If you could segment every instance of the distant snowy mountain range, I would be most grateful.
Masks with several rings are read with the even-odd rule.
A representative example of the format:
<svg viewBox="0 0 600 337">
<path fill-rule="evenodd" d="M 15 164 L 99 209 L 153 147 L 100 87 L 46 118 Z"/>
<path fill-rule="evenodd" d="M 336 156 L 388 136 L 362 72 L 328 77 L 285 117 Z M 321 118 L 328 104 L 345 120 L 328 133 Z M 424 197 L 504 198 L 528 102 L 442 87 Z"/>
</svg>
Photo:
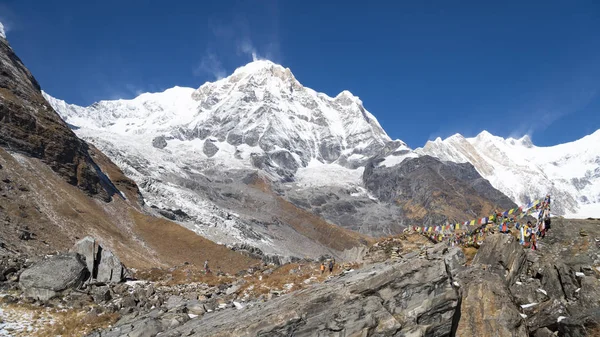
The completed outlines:
<svg viewBox="0 0 600 337">
<path fill-rule="evenodd" d="M 549 193 L 554 199 L 553 213 L 571 217 L 581 218 L 590 217 L 600 217 L 600 145 L 600 129 L 592 134 L 573 142 L 547 147 L 536 147 L 527 135 L 519 139 L 504 139 L 484 131 L 472 138 L 466 138 L 458 134 L 443 140 L 439 138 L 429 142 L 422 148 L 416 149 L 415 153 L 432 155 L 446 161 L 471 163 L 483 177 L 489 180 L 492 185 L 520 205 L 527 203 L 533 198 L 537 198 Z"/>
<path fill-rule="evenodd" d="M 262 59 L 240 67 L 230 76 L 212 83 L 208 82 L 196 89 L 175 87 L 160 93 L 146 93 L 130 100 L 100 101 L 88 107 L 72 105 L 44 93 L 47 100 L 79 136 L 97 146 L 138 183 L 148 203 L 160 208 L 177 209 L 210 223 L 218 223 L 216 231 L 196 226 L 198 232 L 216 241 L 247 242 L 268 250 L 265 240 L 243 234 L 241 221 L 208 199 L 199 197 L 189 186 L 200 177 L 210 182 L 231 180 L 237 170 L 258 171 L 271 179 L 297 188 L 348 188 L 350 196 L 376 201 L 378 197 L 369 193 L 363 183 L 363 170 L 372 158 L 378 158 L 376 166 L 393 167 L 407 159 L 428 155 L 447 161 L 472 164 L 480 175 L 519 205 L 550 193 L 555 201 L 554 213 L 573 217 L 600 217 L 600 135 L 600 131 L 574 142 L 550 147 L 535 147 L 527 137 L 518 140 L 498 138 L 485 131 L 473 138 L 465 138 L 460 135 L 428 142 L 423 148 L 411 149 L 402 141 L 390 139 L 375 117 L 365 109 L 360 99 L 345 90 L 333 98 L 299 84 L 289 69 Z"/>
</svg>

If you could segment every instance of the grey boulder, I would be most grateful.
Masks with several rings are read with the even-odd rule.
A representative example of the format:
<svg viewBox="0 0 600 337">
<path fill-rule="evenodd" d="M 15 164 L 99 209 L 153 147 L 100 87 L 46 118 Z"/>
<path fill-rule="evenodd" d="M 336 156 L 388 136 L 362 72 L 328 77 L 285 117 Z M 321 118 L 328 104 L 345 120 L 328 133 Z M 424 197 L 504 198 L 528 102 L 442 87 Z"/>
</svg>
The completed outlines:
<svg viewBox="0 0 600 337">
<path fill-rule="evenodd" d="M 90 271 L 92 280 L 103 283 L 117 283 L 123 281 L 127 273 L 127 270 L 117 257 L 110 251 L 103 248 L 93 237 L 87 236 L 76 243 L 71 251 L 79 253 L 84 257 L 87 268 Z"/>
<path fill-rule="evenodd" d="M 82 285 L 88 279 L 89 274 L 84 261 L 80 255 L 76 253 L 67 253 L 56 255 L 35 264 L 23 272 L 20 277 L 19 284 L 26 296 L 45 301 L 55 297 L 61 291 L 71 288 L 76 288 Z"/>
</svg>

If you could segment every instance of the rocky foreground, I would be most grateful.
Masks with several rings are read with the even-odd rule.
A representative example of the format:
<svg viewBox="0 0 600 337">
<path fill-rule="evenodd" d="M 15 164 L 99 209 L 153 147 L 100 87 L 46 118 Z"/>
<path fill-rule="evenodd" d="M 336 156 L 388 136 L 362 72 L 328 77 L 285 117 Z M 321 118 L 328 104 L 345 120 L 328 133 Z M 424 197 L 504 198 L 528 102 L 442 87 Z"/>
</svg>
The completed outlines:
<svg viewBox="0 0 600 337">
<path fill-rule="evenodd" d="M 88 336 L 102 337 L 111 336 L 536 336 L 592 336 L 600 331 L 600 221 L 567 221 L 555 219 L 551 230 L 536 251 L 525 249 L 509 234 L 491 234 L 473 257 L 472 251 L 440 244 L 432 244 L 417 236 L 386 239 L 375 244 L 363 258 L 361 268 L 337 268 L 333 274 L 320 275 L 316 264 L 298 265 L 285 265 L 278 268 L 266 266 L 241 272 L 237 275 L 221 275 L 194 281 L 176 282 L 192 272 L 181 266 L 154 278 L 151 272 L 143 275 L 150 280 L 134 281 L 111 279 L 106 272 L 88 280 L 78 271 L 86 269 L 86 262 L 77 262 L 80 256 L 74 252 L 58 255 L 77 266 L 71 268 L 73 283 L 66 286 L 77 289 L 58 290 L 47 297 L 45 292 L 31 292 L 30 276 L 46 259 L 9 276 L 3 287 L 18 282 L 19 289 L 15 295 L 2 297 L 3 305 L 17 306 L 26 303 L 40 307 L 78 308 L 86 313 L 81 320 L 94 318 L 102 323 L 85 330 Z M 109 267 L 102 270 L 118 270 L 122 276 L 127 274 L 112 259 Z"/>
</svg>

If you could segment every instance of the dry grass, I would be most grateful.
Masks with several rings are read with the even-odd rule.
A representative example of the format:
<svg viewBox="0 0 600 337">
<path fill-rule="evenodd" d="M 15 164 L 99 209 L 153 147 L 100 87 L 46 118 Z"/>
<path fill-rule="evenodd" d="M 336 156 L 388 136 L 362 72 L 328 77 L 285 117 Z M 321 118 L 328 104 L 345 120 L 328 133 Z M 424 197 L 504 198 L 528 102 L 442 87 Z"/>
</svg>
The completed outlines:
<svg viewBox="0 0 600 337">
<path fill-rule="evenodd" d="M 330 248 L 340 251 L 375 242 L 373 238 L 338 226 L 330 223 L 313 213 L 296 206 L 273 192 L 269 183 L 265 178 L 256 175 L 248 185 L 264 193 L 272 198 L 272 203 L 277 206 L 272 208 L 273 216 L 288 224 L 299 233 Z"/>
<path fill-rule="evenodd" d="M 413 200 L 409 200 L 403 204 L 402 207 L 403 211 L 405 212 L 405 216 L 409 218 L 410 219 L 420 219 L 424 218 L 427 214 L 427 209 L 425 208 L 421 205 L 414 203 Z M 398 204 L 402 204 L 398 201 L 397 202 Z"/>
<path fill-rule="evenodd" d="M 244 278 L 245 282 L 243 286 L 238 290 L 239 294 L 247 294 L 251 296 L 267 295 L 271 290 L 288 292 L 303 289 L 312 284 L 322 282 L 332 275 L 339 275 L 344 269 L 340 264 L 335 264 L 333 272 L 330 274 L 327 268 L 325 272 L 321 274 L 319 263 L 290 263 L 277 268 L 271 274 L 267 275 L 260 272 L 248 277 Z M 351 265 L 345 265 L 346 268 L 357 268 L 360 266 L 356 263 Z M 286 289 L 286 285 L 292 286 Z M 308 282 L 304 281 L 311 280 Z"/>
<path fill-rule="evenodd" d="M 138 271 L 135 275 L 136 278 L 160 283 L 164 285 L 171 286 L 193 283 L 203 283 L 212 286 L 216 286 L 230 283 L 236 280 L 236 277 L 223 275 L 219 276 L 215 271 L 207 274 L 199 268 L 189 265 L 168 269 L 160 268 L 154 268 L 146 270 Z"/>
<path fill-rule="evenodd" d="M 89 144 L 89 151 L 90 155 L 104 173 L 105 172 L 118 189 L 124 193 L 127 199 L 131 201 L 130 205 L 136 209 L 140 208 L 138 203 L 139 195 L 138 196 L 139 190 L 135 182 L 127 177 L 125 175 L 118 166 L 117 166 L 104 154 L 91 144 Z"/>
<path fill-rule="evenodd" d="M 203 266 L 204 261 L 208 259 L 211 270 L 215 271 L 220 270 L 227 273 L 233 274 L 243 269 L 247 269 L 252 266 L 257 265 L 260 261 L 233 251 L 224 246 L 219 245 L 196 234 L 190 230 L 173 222 L 163 219 L 153 217 L 131 210 L 131 215 L 135 223 L 134 231 L 142 239 L 160 256 L 161 260 L 170 265 L 181 265 L 186 262 L 199 268 Z"/>
<path fill-rule="evenodd" d="M 341 251 L 365 244 L 374 242 L 373 238 L 358 233 L 332 224 L 326 221 L 322 218 L 306 210 L 297 207 L 281 197 L 277 197 L 278 209 L 281 211 L 276 215 L 290 225 L 297 231 L 305 236 L 331 248 Z"/>
<path fill-rule="evenodd" d="M 97 329 L 103 329 L 113 324 L 120 318 L 119 314 L 113 313 L 106 313 L 100 314 L 90 313 L 84 310 L 60 310 L 41 307 L 28 304 L 10 304 L 5 307 L 5 320 L 10 321 L 17 319 L 25 324 L 23 325 L 32 327 L 34 331 L 18 331 L 16 330 L 11 332 L 14 336 L 51 337 L 59 336 L 64 337 L 78 337 L 86 335 Z"/>
<path fill-rule="evenodd" d="M 120 318 L 119 314 L 113 313 L 105 313 L 97 315 L 89 313 L 73 311 L 68 311 L 66 312 L 59 312 L 54 314 L 55 322 L 53 325 L 40 329 L 36 335 L 39 337 L 53 337 L 57 336 L 66 337 L 77 337 L 86 335 L 95 330 L 104 329 L 113 324 Z"/>
<path fill-rule="evenodd" d="M 11 184 L 10 197 L 0 197 L 2 213 L 10 218 L 10 224 L 0 226 L 0 235 L 5 243 L 15 245 L 8 248 L 26 251 L 32 254 L 44 254 L 68 250 L 79 239 L 89 235 L 94 236 L 107 248 L 115 253 L 129 268 L 144 269 L 177 265 L 187 262 L 200 266 L 208 258 L 214 270 L 219 267 L 226 272 L 233 273 L 259 262 L 214 243 L 173 222 L 143 214 L 135 206 L 138 199 L 130 199 L 137 196 L 135 185 L 123 188 L 129 200 L 115 199 L 108 204 L 91 198 L 76 187 L 67 183 L 40 160 L 31 158 L 20 161 L 0 147 L 1 179 L 10 178 Z M 102 154 L 96 153 L 94 158 L 99 160 L 99 165 L 116 181 L 126 185 L 130 182 L 115 165 L 111 163 Z M 18 229 L 28 225 L 31 232 L 35 233 L 36 240 L 24 241 L 18 239 Z M 20 191 L 17 186 L 24 186 L 29 191 Z"/>
<path fill-rule="evenodd" d="M 466 265 L 471 265 L 472 262 L 474 258 L 477 253 L 478 249 L 474 247 L 461 247 L 461 249 L 462 249 L 466 259 Z"/>
</svg>

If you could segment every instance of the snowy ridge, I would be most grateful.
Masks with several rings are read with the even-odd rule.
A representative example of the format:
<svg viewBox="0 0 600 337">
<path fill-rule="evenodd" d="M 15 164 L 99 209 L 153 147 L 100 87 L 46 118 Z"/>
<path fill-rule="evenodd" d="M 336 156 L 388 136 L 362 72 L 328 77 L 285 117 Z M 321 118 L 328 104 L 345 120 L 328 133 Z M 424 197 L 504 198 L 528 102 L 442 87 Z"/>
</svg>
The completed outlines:
<svg viewBox="0 0 600 337">
<path fill-rule="evenodd" d="M 5 38 L 6 40 L 6 36 L 4 26 L 1 21 L 0 24 L 0 36 L 1 38 Z"/>
<path fill-rule="evenodd" d="M 289 178 L 300 167 L 306 167 L 311 160 L 327 163 L 337 163 L 343 166 L 355 167 L 360 165 L 391 141 L 374 116 L 365 110 L 360 99 L 345 91 L 333 98 L 303 86 L 296 80 L 290 70 L 269 61 L 260 60 L 236 69 L 232 75 L 215 82 L 207 82 L 197 89 L 175 87 L 160 93 L 147 93 L 130 100 L 100 101 L 88 107 L 73 106 L 44 93 L 45 97 L 66 122 L 77 128 L 97 129 L 136 137 L 142 135 L 148 146 L 148 138 L 162 137 L 164 147 L 180 146 L 182 142 L 190 141 L 205 148 L 206 158 L 211 158 L 230 145 L 235 147 L 235 151 L 248 154 L 246 159 L 237 159 L 256 166 L 257 161 L 263 163 L 261 168 L 277 175 Z M 256 157 L 250 159 L 250 152 Z"/>
<path fill-rule="evenodd" d="M 550 147 L 536 147 L 528 136 L 517 139 L 512 138 L 504 139 L 484 131 L 472 138 L 466 138 L 458 134 L 443 140 L 439 138 L 429 142 L 422 148 L 416 149 L 415 152 L 434 156 L 446 161 L 461 162 L 470 162 L 484 178 L 488 179 L 493 186 L 501 191 L 518 204 L 523 204 L 548 193 L 554 197 L 553 213 L 566 216 L 582 218 L 591 217 L 600 217 L 600 146 L 600 129 L 592 134 L 575 141 Z"/>
</svg>

